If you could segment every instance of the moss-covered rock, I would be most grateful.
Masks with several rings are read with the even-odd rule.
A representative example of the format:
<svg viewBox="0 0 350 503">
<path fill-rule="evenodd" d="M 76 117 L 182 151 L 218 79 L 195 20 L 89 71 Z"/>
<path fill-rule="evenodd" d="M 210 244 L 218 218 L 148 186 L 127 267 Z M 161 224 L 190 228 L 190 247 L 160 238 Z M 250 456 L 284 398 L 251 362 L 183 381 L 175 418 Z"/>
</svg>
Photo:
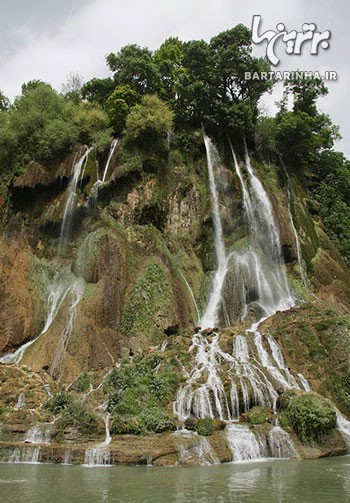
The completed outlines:
<svg viewBox="0 0 350 503">
<path fill-rule="evenodd" d="M 160 329 L 166 324 L 169 319 L 169 311 L 172 312 L 172 302 L 173 294 L 171 286 L 163 266 L 157 261 L 150 261 L 135 284 L 133 284 L 129 290 L 122 314 L 121 323 L 122 334 L 130 336 L 132 334 L 145 333 L 151 335 L 159 333 Z"/>
<path fill-rule="evenodd" d="M 245 415 L 250 423 L 250 424 L 254 425 L 263 424 L 267 422 L 270 422 L 273 414 L 271 409 L 261 406 L 255 406 L 250 409 Z"/>
</svg>

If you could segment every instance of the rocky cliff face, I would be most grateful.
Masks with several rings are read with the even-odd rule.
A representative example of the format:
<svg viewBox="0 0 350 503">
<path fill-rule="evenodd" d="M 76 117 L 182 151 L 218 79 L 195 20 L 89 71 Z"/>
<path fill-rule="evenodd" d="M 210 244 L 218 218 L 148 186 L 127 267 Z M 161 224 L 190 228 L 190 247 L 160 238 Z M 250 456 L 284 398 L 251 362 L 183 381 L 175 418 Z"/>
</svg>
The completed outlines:
<svg viewBox="0 0 350 503">
<path fill-rule="evenodd" d="M 164 351 L 162 358 L 183 370 L 189 362 L 186 353 L 191 343 L 190 335 L 198 322 L 195 301 L 203 311 L 208 292 L 210 275 L 215 266 L 213 251 L 213 226 L 207 180 L 204 146 L 192 162 L 146 172 L 125 170 L 116 150 L 110 166 L 108 184 L 97 183 L 96 159 L 103 166 L 107 155 L 95 159 L 92 153 L 78 181 L 71 217 L 71 231 L 62 250 L 62 227 L 76 153 L 69 154 L 64 162 L 57 166 L 40 166 L 33 164 L 9 187 L 0 248 L 0 354 L 12 354 L 25 343 L 32 341 L 18 364 L 37 379 L 31 390 L 45 385 L 78 388 L 79 379 L 88 373 L 97 376 L 96 387 L 109 370 L 132 356 L 141 359 L 150 352 Z M 333 399 L 344 412 L 349 412 L 347 404 L 349 366 L 347 318 L 350 310 L 350 272 L 323 229 L 322 222 L 314 215 L 312 199 L 293 176 L 288 180 L 279 167 L 255 162 L 255 169 L 269 195 L 281 233 L 282 248 L 292 290 L 302 307 L 276 315 L 264 323 L 263 330 L 273 335 L 283 349 L 288 366 L 305 375 L 316 391 Z M 227 248 L 236 249 L 245 241 L 246 225 L 242 211 L 242 192 L 232 167 L 228 162 L 219 186 L 225 202 L 220 208 Z M 0 395 L 8 423 L 15 421 L 9 412 L 22 392 L 28 397 L 28 379 L 10 393 Z M 227 335 L 231 339 L 243 329 L 238 322 Z M 4 381 L 16 366 L 10 364 L 3 368 Z M 239 322 L 239 301 L 232 297 L 231 301 Z M 36 392 L 35 407 L 40 411 L 43 397 Z"/>
</svg>

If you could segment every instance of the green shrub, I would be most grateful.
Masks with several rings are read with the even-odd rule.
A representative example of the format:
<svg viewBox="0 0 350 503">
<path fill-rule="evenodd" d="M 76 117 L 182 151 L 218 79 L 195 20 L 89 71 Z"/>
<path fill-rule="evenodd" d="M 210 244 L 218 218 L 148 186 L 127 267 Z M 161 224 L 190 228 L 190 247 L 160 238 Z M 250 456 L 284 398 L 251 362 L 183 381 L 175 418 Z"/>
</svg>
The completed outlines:
<svg viewBox="0 0 350 503">
<path fill-rule="evenodd" d="M 126 433 L 141 434 L 147 432 L 158 432 L 176 429 L 175 420 L 160 408 L 168 404 L 174 395 L 180 378 L 172 366 L 162 368 L 164 355 L 154 353 L 140 360 L 125 364 L 111 372 L 108 379 L 109 396 L 108 409 L 112 414 L 113 420 L 113 432 L 121 434 Z M 127 421 L 132 418 L 130 428 Z"/>
<path fill-rule="evenodd" d="M 78 380 L 77 389 L 78 392 L 84 392 L 88 390 L 91 382 L 90 377 L 87 373 L 83 373 L 79 376 Z"/>
<path fill-rule="evenodd" d="M 69 426 L 73 427 L 77 427 L 83 431 L 90 432 L 95 431 L 98 427 L 98 422 L 96 418 L 88 409 L 85 405 L 77 402 L 71 402 L 63 411 L 61 417 L 61 424 L 65 427 Z"/>
<path fill-rule="evenodd" d="M 320 441 L 323 435 L 336 426 L 336 416 L 335 412 L 327 400 L 318 396 L 311 394 L 287 394 L 283 398 L 282 402 L 283 412 L 288 423 L 295 431 L 303 443 L 310 443 Z"/>
<path fill-rule="evenodd" d="M 52 397 L 43 404 L 43 408 L 54 414 L 58 414 L 59 413 L 63 410 L 70 404 L 71 404 L 73 400 L 72 396 L 67 393 L 63 392 L 59 392 Z"/>
<path fill-rule="evenodd" d="M 146 433 L 145 430 L 144 425 L 140 418 L 136 416 L 128 415 L 113 415 L 112 417 L 111 426 L 110 430 L 112 434 L 120 435 L 125 434 L 131 434 L 138 435 Z"/>
<path fill-rule="evenodd" d="M 156 153 L 159 149 L 164 148 L 164 139 L 167 133 L 171 131 L 173 126 L 173 113 L 165 103 L 156 96 L 147 95 L 142 98 L 141 102 L 132 108 L 126 119 L 125 138 L 126 142 L 137 146 L 147 151 L 151 150 Z"/>
<path fill-rule="evenodd" d="M 332 377 L 328 382 L 328 388 L 331 392 L 336 402 L 346 414 L 350 415 L 350 374 L 344 374 L 346 375 Z"/>
<path fill-rule="evenodd" d="M 150 383 L 150 390 L 152 395 L 160 404 L 164 405 L 168 403 L 172 396 L 179 382 L 179 375 L 174 372 L 169 371 L 162 373 L 158 374 L 154 374 Z"/>
<path fill-rule="evenodd" d="M 247 414 L 248 419 L 250 423 L 254 425 L 261 424 L 265 423 L 271 414 L 271 410 L 265 407 L 257 406 L 249 410 Z"/>
<path fill-rule="evenodd" d="M 176 429 L 176 425 L 175 420 L 158 407 L 150 407 L 142 410 L 139 416 L 144 425 L 145 429 L 150 432 L 160 433 L 166 431 L 171 431 Z"/>
<path fill-rule="evenodd" d="M 206 436 L 211 436 L 214 430 L 213 420 L 210 418 L 202 418 L 204 419 L 199 419 L 196 424 L 195 429 L 199 435 Z"/>
</svg>

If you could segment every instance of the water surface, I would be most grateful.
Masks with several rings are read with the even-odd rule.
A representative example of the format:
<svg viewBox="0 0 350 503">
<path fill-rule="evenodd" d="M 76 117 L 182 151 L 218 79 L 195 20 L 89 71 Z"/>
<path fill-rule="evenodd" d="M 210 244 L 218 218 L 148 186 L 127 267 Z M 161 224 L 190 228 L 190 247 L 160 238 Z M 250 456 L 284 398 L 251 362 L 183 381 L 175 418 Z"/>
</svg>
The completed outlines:
<svg viewBox="0 0 350 503">
<path fill-rule="evenodd" d="M 76 502 L 93 503 L 111 502 L 126 503 L 209 503 L 213 502 L 224 503 L 228 502 L 241 503 L 296 503 L 343 503 L 350 501 L 350 457 L 339 458 L 304 461 L 282 460 L 251 463 L 189 468 L 174 467 L 168 468 L 142 467 L 94 467 L 51 465 L 0 464 L 0 499 L 2 503 L 72 503 Z"/>
</svg>

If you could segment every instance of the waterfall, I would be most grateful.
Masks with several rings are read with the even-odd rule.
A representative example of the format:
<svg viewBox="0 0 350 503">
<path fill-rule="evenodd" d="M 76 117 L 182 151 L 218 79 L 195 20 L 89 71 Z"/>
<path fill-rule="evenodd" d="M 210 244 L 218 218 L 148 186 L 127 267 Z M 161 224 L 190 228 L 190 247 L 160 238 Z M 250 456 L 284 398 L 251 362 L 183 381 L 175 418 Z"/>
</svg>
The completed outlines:
<svg viewBox="0 0 350 503">
<path fill-rule="evenodd" d="M 193 304 L 194 308 L 196 312 L 196 323 L 200 323 L 200 314 L 198 306 L 192 289 L 186 278 L 180 269 L 179 268 L 179 272 L 190 294 Z"/>
<path fill-rule="evenodd" d="M 337 420 L 337 428 L 339 429 L 343 436 L 345 440 L 348 447 L 348 451 L 350 451 L 350 421 L 347 420 L 336 407 L 335 409 Z"/>
<path fill-rule="evenodd" d="M 89 147 L 80 157 L 73 165 L 72 174 L 71 180 L 68 187 L 66 197 L 66 202 L 62 222 L 60 235 L 59 252 L 60 255 L 64 250 L 64 248 L 71 236 L 73 220 L 72 218 L 74 205 L 77 197 L 77 188 L 78 184 L 82 171 L 85 167 L 88 160 L 88 157 L 93 147 Z"/>
<path fill-rule="evenodd" d="M 50 443 L 51 433 L 51 425 L 41 425 L 37 424 L 31 428 L 26 432 L 24 441 L 25 443 L 36 444 L 48 444 Z"/>
<path fill-rule="evenodd" d="M 67 316 L 66 322 L 64 327 L 60 335 L 58 344 L 57 344 L 54 355 L 50 370 L 50 373 L 53 377 L 57 372 L 61 365 L 72 333 L 74 328 L 74 324 L 78 305 L 84 293 L 85 289 L 85 284 L 83 278 L 77 278 L 77 279 L 72 286 L 69 291 L 71 296 L 70 301 L 70 307 Z"/>
<path fill-rule="evenodd" d="M 281 163 L 287 178 L 287 185 L 288 207 L 288 212 L 295 241 L 297 251 L 297 255 L 301 280 L 304 288 L 308 290 L 308 283 L 307 278 L 304 271 L 304 263 L 302 255 L 300 240 L 294 221 L 292 210 L 292 194 L 290 177 L 286 167 L 283 163 Z"/>
<path fill-rule="evenodd" d="M 215 327 L 218 323 L 218 311 L 221 300 L 221 294 L 228 267 L 225 249 L 222 224 L 220 216 L 220 212 L 218 196 L 214 173 L 214 167 L 219 161 L 218 155 L 216 150 L 210 139 L 204 134 L 204 139 L 207 157 L 208 174 L 211 197 L 214 229 L 214 244 L 217 263 L 217 268 L 213 278 L 211 290 L 205 311 L 200 322 L 201 329 Z"/>
<path fill-rule="evenodd" d="M 208 440 L 194 432 L 192 432 L 185 430 L 183 430 L 176 433 L 181 439 L 178 452 L 180 465 L 195 461 L 197 463 L 202 466 L 206 466 L 220 464 L 220 462 L 213 448 Z M 186 445 L 181 440 L 186 438 L 191 441 Z"/>
<path fill-rule="evenodd" d="M 306 392 L 311 392 L 312 390 L 310 385 L 304 376 L 300 373 L 298 374 L 297 374 L 301 383 L 303 387 Z"/>
<path fill-rule="evenodd" d="M 109 423 L 110 415 L 111 414 L 107 413 L 104 418 L 105 426 L 105 441 L 94 447 L 86 450 L 85 455 L 84 464 L 88 466 L 106 466 L 111 464 L 110 457 L 110 451 L 108 447 L 112 440 L 109 429 Z"/>
<path fill-rule="evenodd" d="M 244 252 L 232 252 L 230 258 L 237 276 L 241 277 L 247 292 L 254 292 L 250 299 L 249 294 L 245 300 L 245 313 L 251 304 L 253 308 L 259 307 L 262 311 L 257 313 L 260 318 L 270 316 L 279 310 L 287 310 L 295 304 L 290 292 L 281 251 L 279 232 L 275 222 L 272 207 L 266 192 L 253 170 L 247 150 L 245 148 L 245 164 L 249 181 L 249 188 L 246 182 L 230 141 L 231 150 L 236 173 L 241 185 L 242 190 L 244 211 L 248 226 L 248 247 Z"/>
<path fill-rule="evenodd" d="M 13 353 L 7 354 L 0 358 L 0 363 L 20 363 L 27 349 L 43 335 L 48 331 L 56 317 L 64 301 L 71 293 L 71 305 L 67 318 L 67 322 L 61 334 L 58 346 L 55 353 L 52 373 L 56 370 L 59 363 L 59 359 L 66 347 L 73 328 L 74 319 L 77 305 L 83 294 L 83 279 L 73 276 L 70 265 L 58 271 L 55 275 L 53 280 L 49 283 L 47 296 L 48 306 L 46 321 L 43 329 L 38 336 L 21 346 Z M 66 193 L 66 200 L 60 232 L 60 238 L 58 251 L 61 255 L 64 247 L 70 236 L 72 228 L 72 217 L 78 183 L 81 173 L 87 162 L 89 154 L 93 147 L 90 147 L 82 154 L 78 160 L 74 160 L 72 172 L 72 177 Z"/>
<path fill-rule="evenodd" d="M 237 423 L 240 415 L 255 405 L 267 406 L 276 411 L 277 396 L 281 390 L 310 388 L 308 382 L 301 374 L 294 376 L 285 364 L 282 353 L 276 341 L 270 336 L 264 337 L 259 330 L 260 324 L 279 310 L 287 310 L 295 304 L 290 293 L 282 255 L 279 233 L 274 217 L 271 203 L 260 181 L 255 174 L 247 152 L 245 152 L 246 182 L 231 144 L 231 149 L 236 172 L 242 188 L 244 213 L 248 227 L 247 246 L 243 249 L 226 254 L 218 193 L 215 178 L 220 166 L 220 162 L 217 151 L 208 137 L 204 136 L 213 216 L 215 254 L 217 263 L 206 308 L 200 322 L 202 330 L 193 335 L 190 350 L 193 354 L 192 367 L 187 374 L 185 384 L 179 390 L 172 409 L 181 422 L 190 417 L 201 418 L 218 418 L 228 422 L 226 429 L 227 439 L 232 451 L 233 460 L 238 461 L 255 459 L 268 456 L 279 457 L 295 457 L 295 450 L 288 434 L 279 427 L 272 428 L 267 438 L 254 434 L 248 427 Z M 233 336 L 232 352 L 223 351 L 220 345 L 220 334 L 213 330 L 203 330 L 219 325 L 219 313 L 221 305 L 228 320 L 232 317 L 229 307 L 229 299 L 222 300 L 224 286 L 226 295 L 241 295 L 242 317 L 246 316 L 249 310 L 254 310 L 257 320 L 244 334 Z M 234 277 L 233 291 L 227 291 L 227 275 Z"/>
<path fill-rule="evenodd" d="M 23 463 L 36 464 L 40 462 L 41 449 L 40 446 L 36 447 L 28 446 L 26 447 L 15 447 L 10 450 L 9 454 L 2 459 L 1 462 L 12 463 Z"/>
<path fill-rule="evenodd" d="M 102 183 L 106 183 L 105 182 L 108 172 L 109 167 L 116 148 L 118 144 L 118 139 L 114 139 L 111 144 L 109 154 L 104 171 L 102 179 Z"/>
<path fill-rule="evenodd" d="M 235 424 L 229 424 L 226 428 L 226 436 L 229 447 L 232 453 L 232 461 L 242 461 L 255 460 L 264 457 L 264 452 L 260 443 L 252 431 L 246 426 Z"/>
<path fill-rule="evenodd" d="M 270 431 L 268 435 L 268 442 L 270 449 L 272 458 L 297 458 L 297 454 L 293 443 L 289 434 L 280 427 L 275 425 Z"/>
<path fill-rule="evenodd" d="M 266 458 L 297 458 L 297 454 L 293 443 L 289 434 L 277 425 L 271 428 L 266 437 L 250 430 L 248 426 L 239 424 L 229 424 L 226 428 L 226 436 L 229 447 L 232 453 L 232 460 L 236 462 L 248 461 Z"/>
<path fill-rule="evenodd" d="M 6 364 L 11 363 L 13 363 L 18 364 L 21 360 L 27 348 L 31 346 L 37 339 L 38 338 L 35 338 L 19 347 L 16 351 L 12 353 L 8 353 L 4 355 L 0 358 L 0 363 Z"/>
<path fill-rule="evenodd" d="M 0 363 L 20 363 L 27 349 L 42 336 L 47 333 L 56 317 L 62 305 L 69 295 L 73 292 L 72 299 L 73 299 L 71 307 L 74 303 L 74 292 L 81 292 L 83 279 L 75 277 L 71 270 L 71 266 L 68 265 L 56 273 L 54 277 L 50 282 L 48 286 L 47 295 L 48 308 L 45 325 L 39 335 L 28 342 L 19 347 L 15 352 L 6 354 L 0 358 Z M 69 324 L 70 317 L 67 315 L 67 324 Z M 67 331 L 67 327 L 65 327 L 63 332 Z M 76 310 L 76 305 L 74 307 Z M 80 294 L 79 301 L 81 296 Z"/>
<path fill-rule="evenodd" d="M 68 449 L 64 451 L 64 455 L 63 462 L 62 464 L 67 465 L 71 465 L 72 463 L 72 450 Z"/>
</svg>

